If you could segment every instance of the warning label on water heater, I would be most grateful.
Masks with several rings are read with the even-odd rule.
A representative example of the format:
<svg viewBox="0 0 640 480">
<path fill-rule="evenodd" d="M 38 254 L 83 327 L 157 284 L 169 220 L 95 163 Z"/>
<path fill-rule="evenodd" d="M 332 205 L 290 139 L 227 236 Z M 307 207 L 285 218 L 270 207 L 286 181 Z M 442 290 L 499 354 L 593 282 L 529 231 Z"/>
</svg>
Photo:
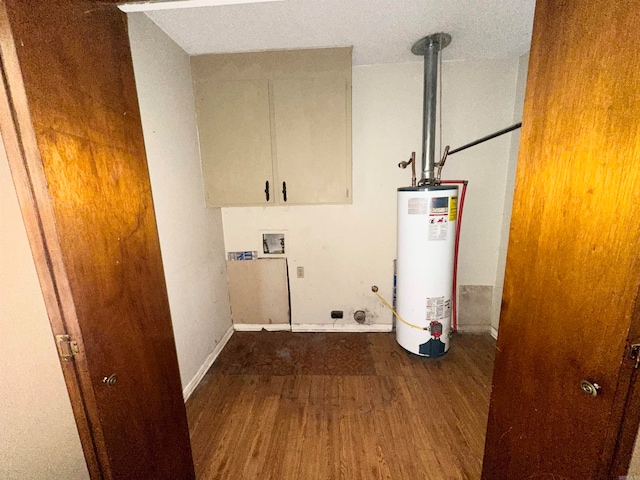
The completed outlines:
<svg viewBox="0 0 640 480">
<path fill-rule="evenodd" d="M 424 215 L 428 214 L 428 199 L 426 198 L 415 197 L 408 200 L 408 214 L 416 215 Z"/>
<path fill-rule="evenodd" d="M 449 197 L 435 197 L 431 199 L 429 214 L 429 220 L 428 241 L 446 241 L 448 233 L 449 209 Z"/>
<path fill-rule="evenodd" d="M 449 207 L 449 221 L 455 221 L 457 218 L 457 197 L 452 197 L 450 198 Z"/>
<path fill-rule="evenodd" d="M 446 301 L 444 296 L 439 297 L 426 297 L 426 319 L 428 322 L 435 321 L 441 321 L 447 318 L 451 318 L 451 302 L 448 298 Z"/>
<path fill-rule="evenodd" d="M 431 217 L 429 220 L 429 242 L 439 242 L 443 241 L 447 239 L 447 233 L 449 233 L 449 229 L 447 227 L 447 222 L 441 223 L 434 223 L 434 221 Z"/>
</svg>

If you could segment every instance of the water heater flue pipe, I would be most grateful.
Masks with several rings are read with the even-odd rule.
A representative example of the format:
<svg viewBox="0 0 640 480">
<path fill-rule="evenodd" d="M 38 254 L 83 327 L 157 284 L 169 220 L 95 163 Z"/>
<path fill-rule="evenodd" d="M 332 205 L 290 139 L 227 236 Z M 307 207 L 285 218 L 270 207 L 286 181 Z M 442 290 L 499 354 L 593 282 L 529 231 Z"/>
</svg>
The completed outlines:
<svg viewBox="0 0 640 480">
<path fill-rule="evenodd" d="M 438 65 L 438 53 L 451 43 L 451 35 L 444 33 L 437 33 L 425 37 L 416 42 L 411 49 L 412 53 L 424 57 L 424 84 L 423 107 L 423 142 L 421 179 L 419 185 L 430 185 L 435 184 L 435 152 L 437 97 Z"/>
</svg>

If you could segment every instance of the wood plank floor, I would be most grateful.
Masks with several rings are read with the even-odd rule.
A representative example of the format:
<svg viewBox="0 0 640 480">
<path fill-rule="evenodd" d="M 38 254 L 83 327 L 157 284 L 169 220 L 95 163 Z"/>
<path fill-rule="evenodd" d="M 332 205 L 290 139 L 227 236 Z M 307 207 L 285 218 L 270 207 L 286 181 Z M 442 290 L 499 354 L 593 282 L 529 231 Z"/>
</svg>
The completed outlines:
<svg viewBox="0 0 640 480">
<path fill-rule="evenodd" d="M 195 467 L 199 479 L 251 480 L 376 479 L 480 479 L 495 342 L 489 335 L 455 335 L 448 354 L 436 359 L 426 359 L 408 353 L 396 344 L 393 333 L 300 333 L 264 332 L 236 332 L 187 403 Z"/>
</svg>

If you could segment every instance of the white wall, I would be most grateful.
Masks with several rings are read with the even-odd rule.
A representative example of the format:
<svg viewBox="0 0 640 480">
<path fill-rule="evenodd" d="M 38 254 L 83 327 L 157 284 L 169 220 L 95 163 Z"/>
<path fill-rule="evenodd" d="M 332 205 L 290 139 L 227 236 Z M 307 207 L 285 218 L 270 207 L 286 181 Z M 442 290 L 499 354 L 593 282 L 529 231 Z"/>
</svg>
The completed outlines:
<svg viewBox="0 0 640 480">
<path fill-rule="evenodd" d="M 0 139 L 0 366 L 0 467 L 0 478 L 8 480 L 67 478 L 72 479 L 88 479 L 88 474 L 47 314 L 6 158 L 4 147 Z"/>
<path fill-rule="evenodd" d="M 193 380 L 203 373 L 201 369 L 216 347 L 231 327 L 221 215 L 220 209 L 205 208 L 189 56 L 142 13 L 129 15 L 129 32 L 151 182 L 172 319 L 183 386 L 188 394 L 194 385 Z"/>
<path fill-rule="evenodd" d="M 465 202 L 460 250 L 459 283 L 463 285 L 494 285 L 496 280 L 496 267 L 502 220 L 504 194 L 506 183 L 511 133 L 507 134 L 451 156 L 447 161 L 444 177 L 453 178 L 464 178 L 470 181 Z M 499 130 L 512 124 L 518 59 L 445 63 L 443 70 L 443 142 L 454 148 Z"/>
<path fill-rule="evenodd" d="M 492 334 L 497 338 L 505 273 L 507 252 L 511 217 L 517 164 L 520 140 L 520 129 L 511 134 L 511 141 L 504 197 L 502 219 L 496 276 L 496 287 L 493 293 L 491 324 Z M 528 52 L 519 58 L 513 117 L 513 123 L 521 122 L 524 103 L 529 57 Z"/>
<path fill-rule="evenodd" d="M 629 467 L 627 474 L 627 479 L 631 480 L 634 478 L 640 478 L 640 430 L 637 435 Z"/>
<path fill-rule="evenodd" d="M 340 206 L 312 206 L 223 208 L 226 251 L 261 250 L 262 230 L 285 231 L 290 274 L 292 318 L 293 324 L 353 324 L 353 312 L 359 308 L 368 311 L 370 323 L 391 324 L 391 315 L 372 294 L 370 287 L 375 284 L 386 299 L 391 300 L 396 240 L 396 188 L 410 184 L 410 171 L 397 169 L 398 162 L 408 159 L 412 150 L 421 155 L 423 65 L 419 63 L 354 67 L 353 72 L 353 204 Z M 507 135 L 449 158 L 443 174 L 444 179 L 464 178 L 470 180 L 462 232 L 459 274 L 459 284 L 495 286 L 509 154 L 510 139 Z M 442 70 L 442 91 L 443 143 L 456 147 L 511 124 L 513 118 L 518 59 L 444 63 Z M 330 317 L 330 310 L 345 310 L 345 320 L 335 322 Z M 305 279 L 295 277 L 296 266 L 305 266 Z M 491 296 L 485 310 L 491 311 Z M 486 330 L 490 326 L 487 314 Z"/>
</svg>

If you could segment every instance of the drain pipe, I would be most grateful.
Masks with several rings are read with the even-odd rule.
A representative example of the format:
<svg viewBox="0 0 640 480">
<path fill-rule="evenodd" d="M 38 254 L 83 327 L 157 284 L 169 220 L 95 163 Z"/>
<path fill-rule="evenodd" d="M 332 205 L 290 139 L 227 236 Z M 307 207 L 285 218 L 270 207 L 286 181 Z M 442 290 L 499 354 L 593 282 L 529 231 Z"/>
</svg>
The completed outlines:
<svg viewBox="0 0 640 480">
<path fill-rule="evenodd" d="M 435 149 L 436 127 L 437 90 L 438 70 L 438 53 L 451 43 L 451 35 L 444 33 L 437 33 L 425 37 L 416 42 L 411 49 L 413 54 L 424 57 L 424 85 L 423 108 L 423 136 L 422 169 L 419 185 L 435 185 Z"/>
</svg>

